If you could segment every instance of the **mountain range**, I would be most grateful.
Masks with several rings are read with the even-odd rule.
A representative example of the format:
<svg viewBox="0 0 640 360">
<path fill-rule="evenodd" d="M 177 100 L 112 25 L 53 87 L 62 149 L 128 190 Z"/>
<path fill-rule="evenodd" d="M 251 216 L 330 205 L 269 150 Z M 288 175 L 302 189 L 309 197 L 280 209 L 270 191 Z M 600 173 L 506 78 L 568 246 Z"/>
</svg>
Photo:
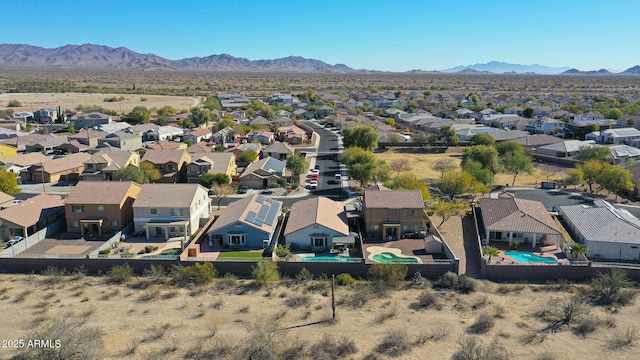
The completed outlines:
<svg viewBox="0 0 640 360">
<path fill-rule="evenodd" d="M 76 68 L 99 69 L 126 69 L 150 71 L 241 71 L 264 72 L 309 73 L 327 73 L 344 74 L 381 72 L 373 70 L 357 70 L 342 64 L 332 65 L 319 60 L 295 56 L 266 60 L 251 60 L 226 54 L 187 58 L 178 60 L 170 60 L 154 54 L 140 54 L 124 47 L 115 48 L 102 45 L 87 44 L 79 45 L 67 45 L 56 48 L 46 48 L 23 44 L 0 44 L 0 66 L 12 67 Z M 536 64 L 530 65 L 523 65 L 494 61 L 487 63 L 461 66 L 439 71 L 429 71 L 416 69 L 405 72 L 411 74 L 428 74 L 447 73 L 470 74 L 530 74 L 553 75 L 559 74 L 568 75 L 616 75 L 606 69 L 590 71 L 582 71 L 567 67 L 550 67 Z M 640 64 L 617 74 L 624 75 L 640 75 Z"/>
</svg>

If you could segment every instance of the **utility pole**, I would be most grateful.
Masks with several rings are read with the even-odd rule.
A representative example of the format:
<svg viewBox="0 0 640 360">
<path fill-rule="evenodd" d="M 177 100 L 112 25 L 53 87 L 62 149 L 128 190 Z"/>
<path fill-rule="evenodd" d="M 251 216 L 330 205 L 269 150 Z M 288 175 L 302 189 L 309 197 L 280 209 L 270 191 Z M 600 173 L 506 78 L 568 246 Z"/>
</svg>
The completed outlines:
<svg viewBox="0 0 640 360">
<path fill-rule="evenodd" d="M 335 293 L 335 276 L 336 275 L 332 274 L 332 317 L 335 321 L 336 314 L 336 310 Z"/>
<path fill-rule="evenodd" d="M 41 162 L 41 177 L 43 189 L 43 194 L 46 194 L 45 182 L 44 175 L 44 169 L 43 162 Z"/>
</svg>

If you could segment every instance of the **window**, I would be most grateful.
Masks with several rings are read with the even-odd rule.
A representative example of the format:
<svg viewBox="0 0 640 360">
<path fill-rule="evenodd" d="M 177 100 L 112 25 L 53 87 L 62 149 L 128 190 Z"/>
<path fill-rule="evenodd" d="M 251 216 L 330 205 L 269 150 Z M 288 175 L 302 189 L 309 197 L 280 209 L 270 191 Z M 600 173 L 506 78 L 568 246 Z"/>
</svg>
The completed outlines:
<svg viewBox="0 0 640 360">
<path fill-rule="evenodd" d="M 182 208 L 171 208 L 170 211 L 170 216 L 183 216 L 183 212 L 184 212 Z"/>
<path fill-rule="evenodd" d="M 104 205 L 98 205 L 97 207 L 97 211 L 100 212 L 104 212 Z"/>
<path fill-rule="evenodd" d="M 157 209 L 153 208 L 150 209 L 150 214 L 155 215 L 157 214 Z"/>
<path fill-rule="evenodd" d="M 243 234 L 229 234 L 228 237 L 228 241 L 229 245 L 244 245 L 245 243 L 245 235 Z"/>
<path fill-rule="evenodd" d="M 325 238 L 316 238 L 312 239 L 314 240 L 313 245 L 314 243 L 314 247 L 324 247 L 325 245 Z"/>
<path fill-rule="evenodd" d="M 82 205 L 72 205 L 72 212 L 75 213 L 83 213 L 84 211 L 84 206 Z"/>
<path fill-rule="evenodd" d="M 112 221 L 111 224 L 112 227 L 116 227 L 118 226 L 118 222 L 116 221 Z"/>
<path fill-rule="evenodd" d="M 413 217 L 415 214 L 415 209 L 407 209 L 407 217 Z"/>
<path fill-rule="evenodd" d="M 79 227 L 79 225 L 77 221 L 74 221 L 70 223 L 70 228 L 74 229 L 78 229 Z"/>
<path fill-rule="evenodd" d="M 371 227 L 371 231 L 379 231 L 379 225 L 372 225 Z"/>
</svg>

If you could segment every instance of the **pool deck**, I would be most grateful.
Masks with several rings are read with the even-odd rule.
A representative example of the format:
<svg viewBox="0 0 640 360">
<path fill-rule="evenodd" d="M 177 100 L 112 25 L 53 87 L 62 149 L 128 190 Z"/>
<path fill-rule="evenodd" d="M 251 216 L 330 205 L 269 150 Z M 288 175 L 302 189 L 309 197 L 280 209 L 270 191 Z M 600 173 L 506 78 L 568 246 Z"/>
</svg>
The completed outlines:
<svg viewBox="0 0 640 360">
<path fill-rule="evenodd" d="M 520 244 L 517 249 L 511 249 L 508 243 L 504 242 L 491 242 L 490 245 L 499 249 L 500 251 L 499 255 L 491 258 L 491 263 L 496 264 L 516 264 L 539 265 L 554 265 L 541 262 L 528 262 L 524 263 L 506 255 L 504 253 L 513 251 L 518 252 L 529 252 L 541 257 L 550 258 L 555 259 L 559 265 L 569 265 L 570 261 L 566 257 L 562 251 L 557 249 L 555 246 L 544 246 L 540 248 L 536 247 L 536 248 L 531 247 L 530 244 Z"/>
<path fill-rule="evenodd" d="M 367 261 L 374 261 L 371 257 L 382 252 L 390 252 L 403 257 L 411 257 L 419 259 L 420 263 L 428 263 L 437 260 L 446 259 L 446 255 L 442 253 L 438 254 L 428 254 L 425 249 L 425 244 L 423 239 L 398 239 L 400 240 L 382 241 L 368 241 L 363 244 L 364 246 L 363 252 Z"/>
<path fill-rule="evenodd" d="M 367 250 L 369 254 L 367 258 L 372 261 L 379 262 L 375 260 L 374 261 L 373 256 L 383 253 L 388 252 L 386 253 L 391 253 L 401 258 L 411 258 L 416 259 L 418 263 L 423 263 L 419 257 L 415 256 L 407 256 L 403 255 L 401 249 L 387 247 L 375 246 L 370 246 Z"/>
</svg>

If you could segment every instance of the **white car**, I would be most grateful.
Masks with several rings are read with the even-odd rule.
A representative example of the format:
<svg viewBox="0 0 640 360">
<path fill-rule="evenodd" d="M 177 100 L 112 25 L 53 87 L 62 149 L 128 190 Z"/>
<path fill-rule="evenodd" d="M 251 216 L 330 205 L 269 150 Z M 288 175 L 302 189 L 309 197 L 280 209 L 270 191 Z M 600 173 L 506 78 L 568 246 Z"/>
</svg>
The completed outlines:
<svg viewBox="0 0 640 360">
<path fill-rule="evenodd" d="M 316 181 L 311 181 L 309 184 L 310 189 L 317 189 L 318 185 L 318 182 Z"/>
</svg>

